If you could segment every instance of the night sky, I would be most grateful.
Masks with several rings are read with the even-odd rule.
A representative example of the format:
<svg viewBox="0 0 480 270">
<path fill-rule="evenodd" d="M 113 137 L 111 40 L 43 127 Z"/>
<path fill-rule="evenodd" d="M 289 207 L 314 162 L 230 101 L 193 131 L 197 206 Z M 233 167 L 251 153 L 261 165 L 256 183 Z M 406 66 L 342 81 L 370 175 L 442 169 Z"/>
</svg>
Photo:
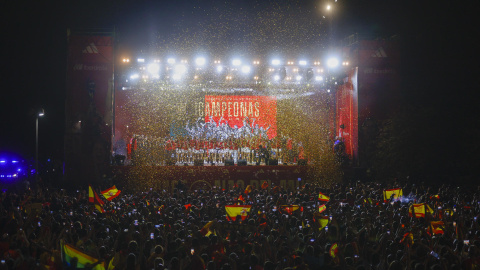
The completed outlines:
<svg viewBox="0 0 480 270">
<path fill-rule="evenodd" d="M 146 52 L 176 50 L 211 50 L 215 48 L 224 53 L 245 50 L 269 54 L 269 49 L 283 53 L 294 53 L 325 47 L 324 34 L 327 28 L 321 11 L 326 2 L 317 0 L 254 0 L 232 1 L 202 0 L 174 1 L 9 1 L 2 5 L 2 86 L 0 132 L 0 150 L 20 153 L 25 158 L 33 158 L 35 143 L 35 111 L 42 106 L 47 114 L 40 121 L 40 152 L 43 157 L 63 158 L 63 143 L 66 53 L 66 28 L 113 27 L 117 29 L 120 50 L 135 52 L 142 50 Z M 388 37 L 398 33 L 402 38 L 404 88 L 411 92 L 405 95 L 414 104 L 433 104 L 440 117 L 449 116 L 445 127 L 457 126 L 450 143 L 456 143 L 464 125 L 474 126 L 471 141 L 478 140 L 477 102 L 473 99 L 475 91 L 479 91 L 477 75 L 478 67 L 478 54 L 475 47 L 478 30 L 473 27 L 477 9 L 472 0 L 467 3 L 439 1 L 380 1 L 340 0 L 336 3 L 335 16 L 333 20 L 336 38 L 341 38 L 356 32 L 369 36 Z M 280 36 L 276 31 L 284 31 Z"/>
</svg>

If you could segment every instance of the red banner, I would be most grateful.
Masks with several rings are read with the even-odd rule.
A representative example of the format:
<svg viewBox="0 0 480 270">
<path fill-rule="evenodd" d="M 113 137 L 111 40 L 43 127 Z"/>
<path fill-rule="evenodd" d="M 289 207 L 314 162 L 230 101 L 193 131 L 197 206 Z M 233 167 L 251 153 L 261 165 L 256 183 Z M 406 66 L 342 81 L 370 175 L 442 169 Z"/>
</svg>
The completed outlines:
<svg viewBox="0 0 480 270">
<path fill-rule="evenodd" d="M 277 135 L 277 124 L 276 120 L 277 106 L 276 96 L 224 96 L 205 96 L 205 122 L 209 122 L 211 118 L 217 124 L 228 123 L 229 126 L 235 128 L 240 128 L 248 124 L 251 128 L 261 128 L 266 129 L 269 140 Z"/>
</svg>

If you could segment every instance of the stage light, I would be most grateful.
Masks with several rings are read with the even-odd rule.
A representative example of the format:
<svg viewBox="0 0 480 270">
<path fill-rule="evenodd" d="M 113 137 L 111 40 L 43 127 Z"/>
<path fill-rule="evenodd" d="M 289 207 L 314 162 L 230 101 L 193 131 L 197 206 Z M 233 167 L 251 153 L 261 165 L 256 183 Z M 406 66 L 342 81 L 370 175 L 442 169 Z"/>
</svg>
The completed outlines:
<svg viewBox="0 0 480 270">
<path fill-rule="evenodd" d="M 242 62 L 240 62 L 242 61 L 238 59 L 234 59 L 233 61 L 232 59 L 232 65 L 235 66 L 240 66 Z"/>
<path fill-rule="evenodd" d="M 206 62 L 206 59 L 203 57 L 198 57 L 197 59 L 196 57 L 195 64 L 198 66 L 204 66 Z"/>
<path fill-rule="evenodd" d="M 137 62 L 142 63 L 146 62 L 144 61 L 146 60 L 142 58 L 138 58 L 137 61 Z"/>
<path fill-rule="evenodd" d="M 219 73 L 221 73 L 223 70 L 223 66 L 219 65 L 216 67 L 216 71 Z"/>
<path fill-rule="evenodd" d="M 246 74 L 250 73 L 251 70 L 250 66 L 242 66 L 241 70 L 242 72 L 242 73 Z"/>
<path fill-rule="evenodd" d="M 7 162 L 4 160 L 0 160 L 0 164 L 5 164 Z"/>
<path fill-rule="evenodd" d="M 12 160 L 12 163 L 18 163 L 18 161 L 14 160 Z"/>
<path fill-rule="evenodd" d="M 307 65 L 307 61 L 303 60 L 300 60 L 302 61 L 299 61 L 299 65 L 303 66 Z"/>
<path fill-rule="evenodd" d="M 158 75 L 158 74 L 160 70 L 160 66 L 157 64 L 150 64 L 147 66 L 147 70 L 150 74 L 154 75 Z"/>
<path fill-rule="evenodd" d="M 177 61 L 173 58 L 168 58 L 167 61 L 168 64 L 175 64 L 176 62 Z"/>
<path fill-rule="evenodd" d="M 339 60 L 337 58 L 333 57 L 332 57 L 328 59 L 327 62 L 327 66 L 331 68 L 334 68 L 338 66 L 339 64 Z"/>
<path fill-rule="evenodd" d="M 175 80 L 180 80 L 187 71 L 187 67 L 185 65 L 181 64 L 174 66 L 174 73 L 172 77 Z"/>
<path fill-rule="evenodd" d="M 130 76 L 130 79 L 134 80 L 132 79 L 138 79 L 139 77 L 139 75 L 138 74 L 134 74 Z"/>
<path fill-rule="evenodd" d="M 277 66 L 281 64 L 279 63 L 281 63 L 279 59 L 276 59 L 272 60 L 272 65 Z"/>
</svg>

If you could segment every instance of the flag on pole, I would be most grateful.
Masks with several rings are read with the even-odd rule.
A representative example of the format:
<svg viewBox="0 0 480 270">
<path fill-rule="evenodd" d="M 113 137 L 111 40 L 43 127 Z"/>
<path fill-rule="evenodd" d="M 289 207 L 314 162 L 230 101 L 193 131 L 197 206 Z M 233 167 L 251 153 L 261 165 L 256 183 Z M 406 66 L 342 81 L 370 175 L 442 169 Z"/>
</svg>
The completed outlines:
<svg viewBox="0 0 480 270">
<path fill-rule="evenodd" d="M 425 217 L 426 213 L 434 214 L 432 213 L 434 212 L 433 209 L 431 207 L 424 203 L 420 203 L 422 204 L 412 204 L 409 208 L 409 216 L 412 217 L 414 216 L 418 218 L 423 217 Z"/>
<path fill-rule="evenodd" d="M 398 189 L 392 189 L 384 190 L 383 192 L 384 198 L 384 202 L 386 202 L 391 199 L 398 199 L 398 198 L 403 196 L 403 190 L 400 188 L 396 188 Z"/>
<path fill-rule="evenodd" d="M 325 195 L 321 193 L 319 193 L 318 200 L 320 201 L 324 201 L 326 202 L 330 200 L 330 197 Z"/>
<path fill-rule="evenodd" d="M 110 201 L 119 196 L 121 192 L 121 191 L 117 189 L 115 185 L 114 186 L 106 190 L 101 192 L 101 193 L 105 198 L 106 200 Z"/>
<path fill-rule="evenodd" d="M 235 221 L 237 216 L 241 216 L 241 219 L 244 220 L 246 219 L 251 209 L 251 205 L 226 205 L 225 208 L 226 212 L 226 216 L 227 220 L 230 220 Z"/>
<path fill-rule="evenodd" d="M 205 225 L 204 226 L 200 231 L 200 233 L 204 236 L 208 236 L 212 233 L 210 229 L 210 228 L 215 222 L 215 221 L 211 221 L 209 222 Z"/>
<path fill-rule="evenodd" d="M 77 262 L 76 269 L 81 268 L 87 268 L 88 265 L 92 265 L 97 264 L 92 268 L 89 269 L 98 270 L 105 270 L 105 266 L 104 262 L 99 262 L 99 260 L 93 257 L 82 252 L 71 245 L 63 242 L 63 240 L 60 240 L 61 248 L 62 262 L 70 268 L 73 258 L 77 258 Z"/>
<path fill-rule="evenodd" d="M 90 184 L 89 187 L 89 202 L 94 203 L 94 207 L 101 213 L 105 213 L 105 209 L 104 211 L 103 206 L 105 204 L 100 198 L 96 192 L 95 192 L 91 186 Z"/>
<path fill-rule="evenodd" d="M 320 206 L 319 207 L 319 213 L 321 213 L 325 211 L 326 209 L 326 205 L 325 204 Z"/>
</svg>

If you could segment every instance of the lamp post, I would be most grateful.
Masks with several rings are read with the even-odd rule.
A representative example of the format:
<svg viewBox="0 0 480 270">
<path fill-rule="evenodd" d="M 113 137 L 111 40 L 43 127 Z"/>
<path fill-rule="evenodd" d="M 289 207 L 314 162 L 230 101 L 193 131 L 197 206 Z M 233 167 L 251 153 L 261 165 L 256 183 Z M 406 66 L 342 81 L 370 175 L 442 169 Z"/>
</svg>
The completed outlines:
<svg viewBox="0 0 480 270">
<path fill-rule="evenodd" d="M 44 110 L 42 109 L 40 109 L 36 116 L 36 143 L 35 160 L 35 180 L 38 181 L 38 123 L 39 117 L 43 117 L 44 115 Z"/>
</svg>

